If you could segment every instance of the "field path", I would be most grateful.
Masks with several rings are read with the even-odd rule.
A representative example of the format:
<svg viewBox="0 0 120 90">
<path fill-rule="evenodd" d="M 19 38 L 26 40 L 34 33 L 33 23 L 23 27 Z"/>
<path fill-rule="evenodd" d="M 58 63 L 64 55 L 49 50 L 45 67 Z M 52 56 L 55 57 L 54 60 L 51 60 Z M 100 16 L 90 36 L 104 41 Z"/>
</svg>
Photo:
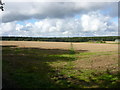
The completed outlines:
<svg viewBox="0 0 120 90">
<path fill-rule="evenodd" d="M 28 48 L 26 47 L 31 48 L 38 48 L 53 49 L 70 49 L 70 42 L 48 42 L 34 41 L 2 41 L 2 45 L 15 45 L 19 47 L 23 47 Z M 73 46 L 75 50 L 88 50 L 90 52 L 96 52 L 111 51 L 118 51 L 118 44 L 104 44 L 90 43 L 73 43 Z"/>
</svg>

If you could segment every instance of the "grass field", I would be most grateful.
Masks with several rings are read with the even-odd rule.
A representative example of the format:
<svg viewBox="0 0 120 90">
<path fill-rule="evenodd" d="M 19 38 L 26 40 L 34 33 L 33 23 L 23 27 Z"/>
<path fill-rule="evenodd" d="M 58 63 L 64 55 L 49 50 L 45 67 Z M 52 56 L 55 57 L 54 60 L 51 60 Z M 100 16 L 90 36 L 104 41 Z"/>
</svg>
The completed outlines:
<svg viewBox="0 0 120 90">
<path fill-rule="evenodd" d="M 3 88 L 120 88 L 120 83 L 118 69 L 118 44 L 106 44 L 86 43 L 73 43 L 74 50 L 73 48 L 71 51 L 70 43 L 60 42 L 43 42 L 23 41 L 3 41 L 2 44 L 2 56 L 3 68 L 2 66 L 3 72 Z"/>
</svg>

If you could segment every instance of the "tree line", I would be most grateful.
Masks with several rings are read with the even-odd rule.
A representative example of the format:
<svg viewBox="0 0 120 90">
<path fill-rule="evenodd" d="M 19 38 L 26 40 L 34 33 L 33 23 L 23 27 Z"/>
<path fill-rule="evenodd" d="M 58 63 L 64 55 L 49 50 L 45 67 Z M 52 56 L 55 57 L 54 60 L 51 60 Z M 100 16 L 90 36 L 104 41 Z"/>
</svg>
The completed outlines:
<svg viewBox="0 0 120 90">
<path fill-rule="evenodd" d="M 120 39 L 120 36 L 110 36 L 96 37 L 15 37 L 3 36 L 2 35 L 1 40 L 6 41 L 43 41 L 58 42 L 81 42 L 96 41 L 115 41 L 116 39 Z"/>
</svg>

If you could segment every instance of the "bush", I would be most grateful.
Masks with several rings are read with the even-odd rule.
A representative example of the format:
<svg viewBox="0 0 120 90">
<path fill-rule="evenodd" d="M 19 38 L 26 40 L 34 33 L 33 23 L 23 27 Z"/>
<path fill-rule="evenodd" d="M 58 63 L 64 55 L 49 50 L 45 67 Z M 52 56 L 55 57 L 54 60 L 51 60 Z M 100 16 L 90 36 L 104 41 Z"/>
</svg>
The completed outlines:
<svg viewBox="0 0 120 90">
<path fill-rule="evenodd" d="M 75 54 L 75 50 L 74 50 L 72 42 L 71 43 L 70 50 L 70 54 Z"/>
<path fill-rule="evenodd" d="M 100 41 L 96 41 L 96 43 L 107 43 L 105 41 L 101 40 Z"/>
</svg>

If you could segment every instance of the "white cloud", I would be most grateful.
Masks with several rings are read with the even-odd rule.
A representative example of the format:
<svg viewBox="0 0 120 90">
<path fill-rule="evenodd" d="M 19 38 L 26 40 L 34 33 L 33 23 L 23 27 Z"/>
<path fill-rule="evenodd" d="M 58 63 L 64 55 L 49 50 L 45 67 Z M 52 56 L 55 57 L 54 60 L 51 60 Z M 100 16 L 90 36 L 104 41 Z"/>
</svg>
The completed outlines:
<svg viewBox="0 0 120 90">
<path fill-rule="evenodd" d="M 73 18 L 57 19 L 53 18 L 55 19 L 48 18 L 36 21 L 37 22 L 31 23 L 29 22 L 22 25 L 18 24 L 15 23 L 17 22 L 2 23 L 0 26 L 1 28 L 2 26 L 1 32 L 2 30 L 2 35 L 6 35 L 27 36 L 38 36 L 36 37 L 42 36 L 46 37 L 46 36 L 50 37 L 51 36 L 55 37 L 64 36 L 90 36 L 107 35 L 117 35 L 118 31 L 118 27 L 117 23 L 111 21 L 112 17 L 108 16 L 103 16 L 105 15 L 100 14 L 100 12 L 90 12 L 85 14 L 84 14 L 79 18 Z"/>
<path fill-rule="evenodd" d="M 15 31 L 16 30 L 20 31 L 23 27 L 23 25 L 17 24 L 16 25 Z"/>
<path fill-rule="evenodd" d="M 110 19 L 113 19 L 108 16 L 104 16 L 102 15 L 98 12 L 91 12 L 86 15 L 82 15 L 81 19 L 82 21 L 82 26 L 84 31 L 95 31 L 102 30 L 106 30 L 108 27 L 107 23 L 110 22 Z"/>
<path fill-rule="evenodd" d="M 8 23 L 4 23 L 0 24 L 0 28 L 2 32 L 3 33 L 7 33 L 11 31 L 11 33 L 14 29 L 15 31 L 15 23 L 14 22 L 10 22 Z"/>
</svg>

